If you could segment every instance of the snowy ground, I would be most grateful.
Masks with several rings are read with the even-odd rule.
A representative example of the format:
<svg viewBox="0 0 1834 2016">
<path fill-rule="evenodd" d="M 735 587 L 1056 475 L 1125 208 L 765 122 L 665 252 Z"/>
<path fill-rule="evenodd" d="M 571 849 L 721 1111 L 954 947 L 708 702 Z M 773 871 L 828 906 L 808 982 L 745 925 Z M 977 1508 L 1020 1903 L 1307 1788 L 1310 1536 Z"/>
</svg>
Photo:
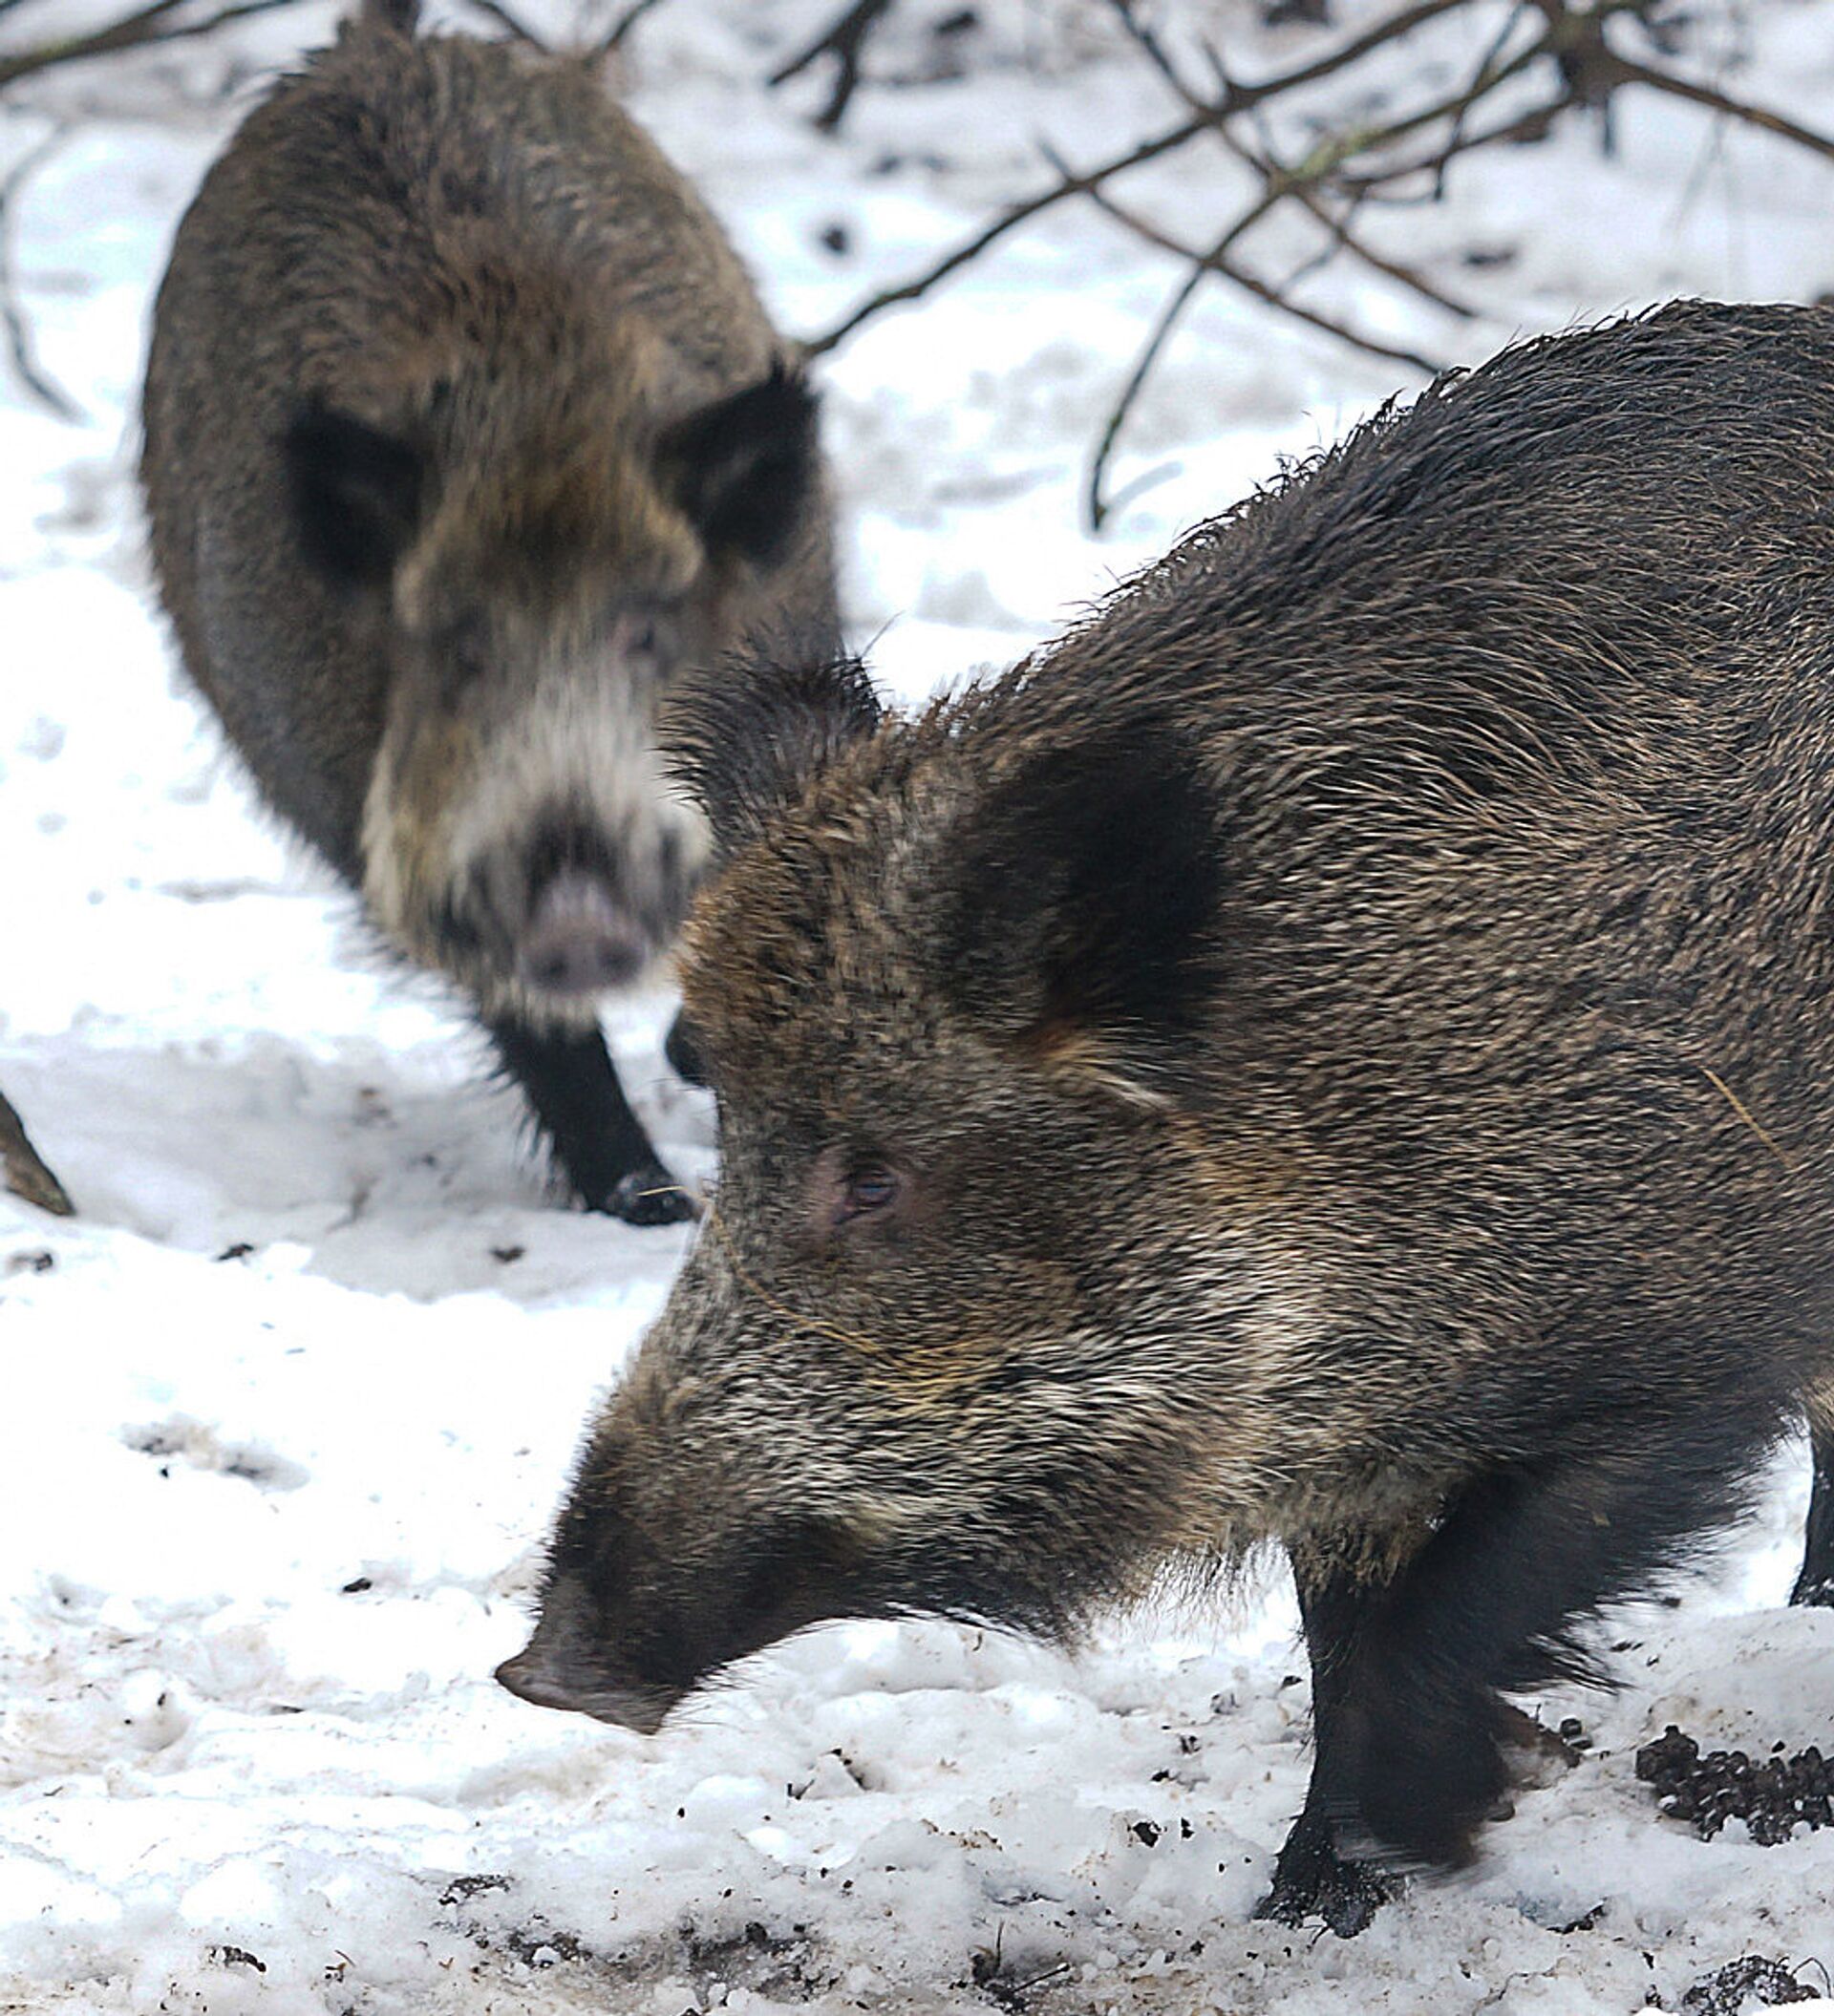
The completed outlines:
<svg viewBox="0 0 1834 2016">
<path fill-rule="evenodd" d="M 43 362 L 88 415 L 62 425 L 0 385 L 0 1078 L 81 1209 L 60 1223 L 0 1196 L 0 1343 L 11 1407 L 0 1502 L 0 2009 L 317 2016 L 704 2009 L 1410 2012 L 1563 2016 L 1636 2009 L 1748 1951 L 1834 1969 L 1834 1830 L 1761 1850 L 1733 1829 L 1707 1844 L 1656 1818 L 1631 1754 L 1671 1720 L 1718 1744 L 1827 1743 L 1834 1717 L 1834 1614 L 1781 1611 L 1804 1502 L 1801 1457 L 1782 1461 L 1759 1515 L 1670 1607 L 1612 1620 L 1625 1692 L 1541 1705 L 1591 1732 L 1585 1762 L 1520 1800 L 1469 1879 L 1418 1890 L 1354 1944 L 1248 1921 L 1305 1776 L 1305 1692 L 1289 1596 L 1270 1586 L 1229 1619 L 1120 1622 L 1081 1662 L 945 1627 L 836 1627 L 782 1647 L 651 1740 L 524 1707 L 488 1678 L 522 1638 L 536 1554 L 585 1413 L 661 1303 L 686 1234 L 633 1231 L 554 1209 L 452 1005 L 381 966 L 334 887 L 274 836 L 174 676 L 148 602 L 128 468 L 143 313 L 172 224 L 256 74 L 333 19 L 331 10 L 255 24 L 224 51 L 68 74 L 0 117 L 0 168 L 66 118 L 70 132 L 17 202 L 15 256 Z M 1081 533 L 1077 503 L 1088 444 L 1174 271 L 1087 211 L 1065 211 L 838 352 L 822 374 L 849 543 L 852 615 L 903 692 L 1019 651 L 1108 581 L 1406 381 L 1220 292 L 1194 313 L 1127 433 L 1116 476 L 1138 490 L 1099 542 Z M 865 94 L 838 143 L 808 130 L 818 84 L 766 96 L 756 81 L 834 10 L 832 0 L 669 0 L 637 32 L 632 96 L 730 221 L 792 330 L 817 329 L 1036 181 L 1040 133 L 1084 159 L 1169 117 L 1162 88 L 1118 49 L 1097 8 L 989 0 L 972 78 Z M 1396 338 L 1475 359 L 1510 334 L 1683 291 L 1807 298 L 1834 285 L 1834 171 L 1710 129 L 1692 109 L 1624 101 L 1609 178 L 1584 137 L 1476 162 L 1446 211 L 1409 212 L 1396 244 L 1454 286 L 1480 277 L 1501 318 L 1464 330 L 1327 275 L 1319 294 Z M 1756 64 L 1733 80 L 1815 119 L 1834 99 L 1834 6 L 1777 0 L 1742 14 Z M 660 996 L 610 1018 L 627 1074 L 678 1170 L 708 1170 L 711 1114 L 659 1062 Z M 1229 169 L 1196 153 L 1138 193 L 1200 238 Z M 941 7 L 911 0 L 885 61 L 921 69 Z M 14 34 L 101 11 L 91 0 L 32 0 Z M 1250 40 L 1248 68 L 1317 46 L 1291 31 Z M 1188 10 L 1238 36 L 1250 8 Z M 1437 46 L 1468 69 L 1476 32 Z"/>
</svg>

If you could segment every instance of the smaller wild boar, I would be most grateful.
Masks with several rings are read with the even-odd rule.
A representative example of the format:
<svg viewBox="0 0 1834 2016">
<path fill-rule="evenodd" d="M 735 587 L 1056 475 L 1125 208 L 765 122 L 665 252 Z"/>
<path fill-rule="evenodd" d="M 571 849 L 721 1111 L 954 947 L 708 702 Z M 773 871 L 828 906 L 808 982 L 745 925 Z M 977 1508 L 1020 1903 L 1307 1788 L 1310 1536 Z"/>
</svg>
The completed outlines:
<svg viewBox="0 0 1834 2016">
<path fill-rule="evenodd" d="M 882 720 L 856 665 L 768 666 L 684 705 L 677 737 L 722 858 L 687 927 L 684 998 L 719 1101 L 721 1178 L 708 1222 L 660 1318 L 588 1437 L 554 1538 L 537 1632 L 500 1677 L 526 1698 L 652 1730 L 683 1694 L 732 1662 L 817 1619 L 932 1611 L 1067 1637 L 1094 1605 L 1217 1572 L 1270 1540 L 1291 1558 L 1313 1670 L 1313 1775 L 1263 1910 L 1359 1930 L 1393 1870 L 1460 1864 L 1505 1784 L 1506 1694 L 1597 1672 L 1582 1624 L 1687 1554 L 1692 1536 L 1736 1513 L 1759 1462 L 1819 1390 L 1821 1475 L 1801 1595 L 1827 1597 L 1834 1575 L 1834 312 L 1695 304 L 1519 348 L 1436 387 L 1187 541 L 1051 649 L 915 719 Z"/>
<path fill-rule="evenodd" d="M 74 1208 L 61 1184 L 35 1151 L 14 1108 L 0 1094 L 0 1170 L 4 1171 L 6 1190 L 43 1209 L 59 1216 L 72 1216 Z"/>
<path fill-rule="evenodd" d="M 660 1164 L 623 1094 L 597 1025 L 596 1005 L 670 944 L 707 856 L 705 820 L 659 774 L 650 727 L 654 706 L 684 666 L 713 664 L 752 628 L 830 629 L 835 620 L 829 525 L 812 396 L 779 345 L 737 257 L 682 178 L 580 63 L 453 36 L 416 36 L 414 0 L 371 0 L 360 16 L 256 108 L 209 174 L 181 226 L 156 309 L 145 393 L 143 472 L 158 578 L 187 666 L 271 806 L 356 888 L 393 946 L 469 992 L 583 1202 L 642 1223 L 681 1218 L 693 1207 Z"/>
</svg>

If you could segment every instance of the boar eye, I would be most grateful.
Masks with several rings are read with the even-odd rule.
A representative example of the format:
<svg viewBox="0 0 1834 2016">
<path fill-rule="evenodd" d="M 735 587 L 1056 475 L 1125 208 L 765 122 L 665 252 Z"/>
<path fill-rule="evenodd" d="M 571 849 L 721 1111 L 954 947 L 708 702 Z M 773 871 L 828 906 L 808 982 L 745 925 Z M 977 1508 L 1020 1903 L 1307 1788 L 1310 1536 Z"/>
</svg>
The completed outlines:
<svg viewBox="0 0 1834 2016">
<path fill-rule="evenodd" d="M 900 1187 L 898 1176 L 883 1164 L 867 1163 L 856 1167 L 847 1178 L 836 1212 L 837 1225 L 886 1208 L 896 1200 Z"/>
<path fill-rule="evenodd" d="M 835 1142 L 821 1150 L 809 1173 L 806 1229 L 816 1250 L 831 1249 L 832 1242 L 858 1231 L 875 1235 L 862 1239 L 861 1252 L 876 1251 L 882 1241 L 878 1236 L 905 1229 L 915 1192 L 916 1176 L 873 1148 Z"/>
</svg>

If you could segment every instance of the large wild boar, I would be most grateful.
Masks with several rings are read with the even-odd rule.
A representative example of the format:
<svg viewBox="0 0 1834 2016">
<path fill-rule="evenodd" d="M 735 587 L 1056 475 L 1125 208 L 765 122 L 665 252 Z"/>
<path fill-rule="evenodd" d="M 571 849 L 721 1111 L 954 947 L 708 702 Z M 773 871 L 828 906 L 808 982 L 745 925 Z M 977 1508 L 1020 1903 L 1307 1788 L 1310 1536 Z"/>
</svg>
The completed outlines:
<svg viewBox="0 0 1834 2016">
<path fill-rule="evenodd" d="M 786 360 L 744 271 L 706 208 L 582 64 L 456 37 L 416 37 L 414 0 L 374 1 L 247 118 L 182 221 L 157 307 L 145 394 L 143 472 L 159 579 L 189 668 L 271 805 L 363 894 L 370 916 L 398 949 L 469 991 L 583 1201 L 644 1223 L 689 1212 L 625 1100 L 597 1026 L 595 1004 L 670 942 L 706 857 L 705 822 L 659 775 L 650 731 L 655 701 L 684 666 L 714 663 L 753 626 L 828 629 L 834 622 L 828 520 L 811 395 Z"/>
<path fill-rule="evenodd" d="M 526 1698 L 649 1730 L 710 1673 L 813 1620 L 928 1610 L 1056 1635 L 1164 1573 L 1219 1573 L 1265 1540 L 1290 1554 L 1313 1667 L 1314 1772 L 1264 1910 L 1358 1929 L 1393 1868 L 1459 1864 L 1503 1786 L 1504 1694 L 1593 1671 L 1582 1625 L 1736 1511 L 1756 1467 L 1834 1361 L 1834 313 L 1697 304 L 1518 348 L 1359 429 L 1342 446 L 1193 536 L 1051 649 L 915 719 L 881 719 L 856 665 L 766 666 L 685 706 L 680 745 L 722 859 L 685 936 L 685 999 L 718 1096 L 722 1172 L 709 1220 L 659 1322 L 590 1433 L 555 1535 L 538 1630 L 501 1677 Z M 1823 1407 L 1823 1492 L 1801 1594 L 1828 1589 L 1834 1411 Z"/>
</svg>

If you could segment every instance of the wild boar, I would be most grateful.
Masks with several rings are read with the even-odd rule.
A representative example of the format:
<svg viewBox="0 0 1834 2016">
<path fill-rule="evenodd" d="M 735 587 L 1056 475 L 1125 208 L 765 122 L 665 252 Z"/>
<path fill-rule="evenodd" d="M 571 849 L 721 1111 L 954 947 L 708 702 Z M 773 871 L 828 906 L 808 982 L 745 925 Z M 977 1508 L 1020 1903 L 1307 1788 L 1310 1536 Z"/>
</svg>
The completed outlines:
<svg viewBox="0 0 1834 2016">
<path fill-rule="evenodd" d="M 704 819 L 659 774 L 650 726 L 656 702 L 686 665 L 711 665 L 755 626 L 833 626 L 830 527 L 812 394 L 778 339 L 735 252 L 684 179 L 580 63 L 456 36 L 416 36 L 413 0 L 377 0 L 249 115 L 181 223 L 153 321 L 141 460 L 158 577 L 188 669 L 273 809 L 355 887 L 390 944 L 469 993 L 582 1201 L 640 1223 L 681 1218 L 693 1207 L 659 1163 L 619 1086 L 595 1016 L 604 992 L 634 979 L 672 939 L 708 853 Z"/>
<path fill-rule="evenodd" d="M 686 928 L 684 999 L 719 1102 L 720 1183 L 672 1297 L 589 1434 L 554 1536 L 538 1629 L 500 1677 L 526 1698 L 649 1730 L 709 1674 L 817 1619 L 935 1612 L 1068 1638 L 1092 1607 L 1218 1573 L 1269 1541 L 1291 1557 L 1313 1673 L 1313 1776 L 1263 1911 L 1359 1930 L 1393 1870 L 1461 1864 L 1505 1783 L 1506 1694 L 1600 1674 L 1584 1626 L 1601 1604 L 1639 1592 L 1740 1505 L 1759 1464 L 1834 1366 L 1834 314 L 1689 304 L 1521 347 L 1434 388 L 1192 536 L 1049 649 L 911 719 L 882 719 L 855 664 L 770 666 L 682 702 L 677 758 L 712 818 L 721 863 Z M 1825 1591 L 1834 1556 L 1824 1496 L 1802 1586 Z"/>
</svg>

